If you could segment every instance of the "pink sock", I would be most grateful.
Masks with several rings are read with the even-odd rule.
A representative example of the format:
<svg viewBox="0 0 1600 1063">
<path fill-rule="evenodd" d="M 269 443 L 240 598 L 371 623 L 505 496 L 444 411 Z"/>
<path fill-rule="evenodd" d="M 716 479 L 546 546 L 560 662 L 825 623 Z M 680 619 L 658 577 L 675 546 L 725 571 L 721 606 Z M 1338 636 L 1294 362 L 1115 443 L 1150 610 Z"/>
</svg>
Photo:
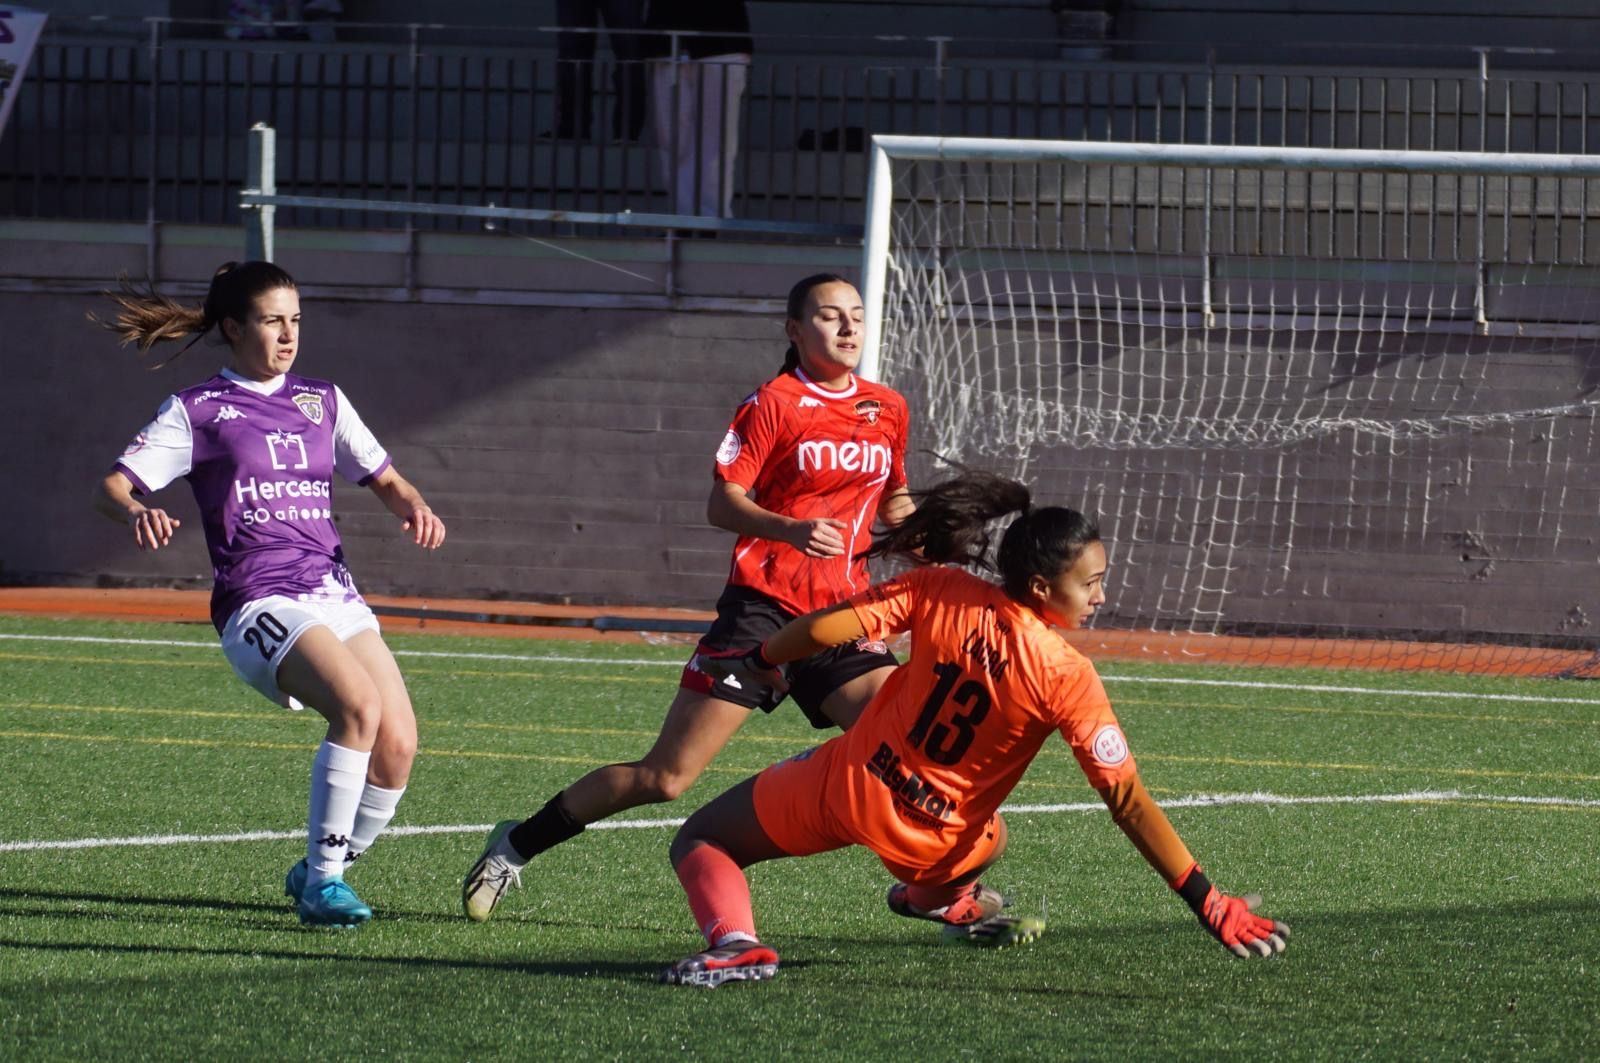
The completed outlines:
<svg viewBox="0 0 1600 1063">
<path fill-rule="evenodd" d="M 713 845 L 703 844 L 693 849 L 677 864 L 675 871 L 686 894 L 691 911 L 708 943 L 714 948 L 732 934 L 744 935 L 756 940 L 754 919 L 748 883 L 742 870 L 726 851 Z"/>
</svg>

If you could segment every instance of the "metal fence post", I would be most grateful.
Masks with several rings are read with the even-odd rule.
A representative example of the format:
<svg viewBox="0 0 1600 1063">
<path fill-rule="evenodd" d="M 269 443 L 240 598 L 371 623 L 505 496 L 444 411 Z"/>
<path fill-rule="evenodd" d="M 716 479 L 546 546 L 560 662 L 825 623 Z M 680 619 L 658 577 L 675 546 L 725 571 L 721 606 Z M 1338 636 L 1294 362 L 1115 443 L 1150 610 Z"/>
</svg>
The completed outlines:
<svg viewBox="0 0 1600 1063">
<path fill-rule="evenodd" d="M 159 100 L 162 19 L 152 17 L 149 21 L 149 76 L 147 110 L 148 129 L 146 194 L 147 198 L 146 221 L 146 279 L 152 286 L 158 281 L 160 225 L 157 215 L 157 181 L 160 143 L 159 126 L 161 111 Z"/>
<path fill-rule="evenodd" d="M 679 158 L 682 151 L 683 132 L 680 128 L 680 116 L 683 103 L 682 65 L 684 61 L 682 53 L 683 42 L 678 32 L 671 34 L 669 57 L 672 79 L 670 95 L 670 124 L 668 172 L 665 176 L 672 208 L 667 213 L 678 214 L 681 199 Z"/>
<path fill-rule="evenodd" d="M 244 192 L 265 195 L 275 195 L 275 130 L 264 123 L 256 123 L 249 129 L 247 171 L 253 184 L 247 186 Z M 245 255 L 247 260 L 272 262 L 274 255 L 274 221 L 275 207 L 270 205 L 246 205 L 241 210 L 245 225 Z"/>
<path fill-rule="evenodd" d="M 409 26 L 408 72 L 410 91 L 406 199 L 416 200 L 417 173 L 420 162 L 421 142 L 419 129 L 420 125 L 421 64 L 420 43 L 420 25 L 412 22 Z M 404 284 L 409 298 L 416 300 L 417 289 L 419 236 L 414 217 L 408 214 L 405 218 L 405 231 Z"/>
<path fill-rule="evenodd" d="M 663 176 L 667 190 L 668 204 L 665 213 L 675 216 L 679 214 L 679 188 L 680 182 L 679 161 L 681 129 L 679 121 L 682 85 L 681 34 L 675 31 L 669 37 L 669 60 L 671 75 L 669 99 L 670 116 L 666 172 Z M 676 296 L 676 275 L 678 231 L 675 227 L 666 230 L 666 260 L 664 283 L 664 294 L 669 300 Z"/>
<path fill-rule="evenodd" d="M 1203 327 L 1209 329 L 1215 327 L 1216 321 L 1213 300 L 1213 276 L 1214 272 L 1212 230 L 1214 211 L 1214 186 L 1215 170 L 1208 167 L 1204 172 L 1203 190 L 1204 198 L 1201 238 L 1202 279 L 1201 312 Z M 1215 48 L 1208 48 L 1206 54 L 1207 70 L 1206 93 L 1204 119 L 1206 144 L 1214 143 L 1214 100 L 1217 75 Z"/>
<path fill-rule="evenodd" d="M 1487 223 L 1487 207 L 1486 200 L 1487 178 L 1480 174 L 1476 182 L 1476 259 L 1474 305 L 1476 321 L 1480 334 L 1487 335 L 1489 328 L 1486 303 L 1486 290 L 1485 231 Z M 1487 153 L 1489 66 L 1487 49 L 1479 49 L 1479 151 Z"/>
</svg>

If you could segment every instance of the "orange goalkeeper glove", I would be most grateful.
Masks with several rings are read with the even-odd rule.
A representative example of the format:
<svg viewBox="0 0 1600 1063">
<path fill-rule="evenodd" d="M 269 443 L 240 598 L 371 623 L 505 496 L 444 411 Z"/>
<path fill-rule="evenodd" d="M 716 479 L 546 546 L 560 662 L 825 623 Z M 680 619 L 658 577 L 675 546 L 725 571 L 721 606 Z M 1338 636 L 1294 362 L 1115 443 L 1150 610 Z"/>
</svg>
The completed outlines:
<svg viewBox="0 0 1600 1063">
<path fill-rule="evenodd" d="M 1260 900 L 1258 895 L 1234 896 L 1222 893 L 1207 880 L 1198 864 L 1194 864 L 1173 886 L 1189 905 L 1207 931 L 1238 957 L 1268 956 L 1285 950 L 1290 931 L 1288 924 L 1254 914 L 1253 910 Z"/>
<path fill-rule="evenodd" d="M 715 680 L 729 680 L 741 687 L 748 685 L 769 687 L 780 694 L 787 693 L 789 685 L 781 667 L 771 662 L 764 653 L 764 644 L 742 651 L 732 650 L 697 654 L 694 659 L 694 667 Z"/>
</svg>

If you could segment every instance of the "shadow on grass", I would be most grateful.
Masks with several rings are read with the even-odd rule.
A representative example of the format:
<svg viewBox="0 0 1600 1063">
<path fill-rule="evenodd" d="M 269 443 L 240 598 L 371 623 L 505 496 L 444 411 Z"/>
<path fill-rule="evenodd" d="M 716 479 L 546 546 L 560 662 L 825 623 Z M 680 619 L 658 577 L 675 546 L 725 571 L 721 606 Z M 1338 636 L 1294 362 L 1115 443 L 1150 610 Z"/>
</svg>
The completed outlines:
<svg viewBox="0 0 1600 1063">
<path fill-rule="evenodd" d="M 270 923 L 252 922 L 248 925 L 269 929 L 279 926 L 283 916 L 293 923 L 295 908 L 289 897 L 266 903 L 227 900 L 213 896 L 163 896 L 13 889 L 0 888 L 0 916 L 45 918 L 104 917 L 104 911 L 82 911 L 44 905 L 106 905 L 128 910 L 149 909 L 170 909 L 182 911 L 208 911 L 232 914 L 268 914 L 274 917 Z M 663 928 L 657 924 L 603 920 L 554 919 L 542 914 L 502 912 L 495 925 L 566 931 L 577 929 L 659 933 Z M 374 905 L 374 923 L 402 922 L 444 926 L 467 926 L 467 919 L 458 911 L 423 910 Z M 18 906 L 13 901 L 35 901 L 34 906 Z"/>
<path fill-rule="evenodd" d="M 206 909 L 225 912 L 257 911 L 262 912 L 282 912 L 288 905 L 288 898 L 278 904 L 234 901 L 212 897 L 139 896 L 135 895 L 7 889 L 0 888 L 0 901 L 14 899 L 44 902 L 107 904 L 136 907 L 166 907 L 184 909 Z M 58 916 L 70 914 L 59 910 L 0 908 L 6 914 L 35 914 L 43 916 Z"/>
<path fill-rule="evenodd" d="M 1387 931 L 1392 947 L 1424 938 L 1429 952 L 1464 934 L 1490 943 L 1501 936 L 1559 955 L 1570 944 L 1570 922 L 1595 925 L 1600 914 L 1600 896 L 1500 903 L 1484 903 L 1281 914 L 1295 929 L 1286 963 L 1313 947 L 1325 962 L 1365 947 Z M 309 950 L 132 943 L 30 940 L 25 936 L 0 939 L 0 948 L 43 952 L 241 958 L 317 962 L 417 970 L 487 971 L 536 976 L 653 981 L 663 965 L 693 950 L 693 937 L 685 932 L 682 950 L 668 946 L 660 958 L 646 961 L 476 959 L 447 955 L 384 956 L 366 953 L 340 954 Z M 775 933 L 771 942 L 785 955 L 784 972 L 878 966 L 877 984 L 919 987 L 926 972 L 916 955 L 924 950 L 949 954 L 936 927 L 918 928 L 893 919 L 879 932 L 848 937 L 805 931 Z M 99 893 L 0 889 L 0 901 L 13 898 L 48 903 L 92 903 L 137 908 L 208 909 L 231 914 L 234 928 L 294 933 L 305 942 L 358 940 L 337 931 L 299 928 L 289 903 L 267 904 L 200 898 L 119 896 Z M 1054 961 L 1077 952 L 1090 957 L 1122 951 L 1159 950 L 1176 935 L 1204 935 L 1185 912 L 1168 918 L 1075 926 L 1070 912 L 1059 912 L 1042 940 L 1025 951 Z M 656 935 L 673 934 L 677 929 L 651 924 L 530 915 L 496 921 L 497 929 L 547 932 L 561 940 L 578 930 Z M 1128 1001 L 1160 999 L 1170 987 L 1034 986 L 1013 982 L 1007 992 Z M 433 912 L 382 912 L 374 922 L 469 927 L 462 916 Z M 13 907 L 0 903 L 0 916 L 51 919 L 106 916 L 104 912 L 80 912 L 39 906 Z M 807 959 L 787 959 L 789 949 L 824 953 Z M 470 943 L 454 942 L 440 950 L 471 949 Z M 495 938 L 497 950 L 510 946 L 503 934 Z"/>
<path fill-rule="evenodd" d="M 425 970 L 477 971 L 561 977 L 608 977 L 632 980 L 655 981 L 665 962 L 567 961 L 534 962 L 483 960 L 420 956 L 349 955 L 252 948 L 217 948 L 193 946 L 34 941 L 0 937 L 0 949 L 32 950 L 68 954 L 80 953 L 143 956 L 237 958 L 280 960 Z M 804 968 L 806 963 L 796 963 L 785 967 Z"/>
<path fill-rule="evenodd" d="M 1265 905 L 1269 913 L 1295 926 L 1302 924 L 1322 927 L 1355 924 L 1370 926 L 1375 922 L 1409 922 L 1420 919 L 1518 915 L 1581 914 L 1600 913 L 1600 895 L 1593 897 L 1545 900 L 1510 904 L 1466 904 L 1450 906 L 1371 909 L 1300 916 Z M 293 913 L 293 904 L 287 899 L 269 903 L 234 901 L 209 896 L 190 897 L 31 890 L 0 888 L 0 902 L 10 899 L 49 903 L 87 903 L 137 907 L 163 907 L 231 912 Z M 495 925 L 570 931 L 575 929 L 662 932 L 664 927 L 653 923 L 630 923 L 609 919 L 592 921 L 575 918 L 554 918 L 542 913 L 509 911 L 495 920 Z M 1143 920 L 1115 925 L 1073 926 L 1071 910 L 1059 910 L 1051 923 L 1051 937 L 1116 937 L 1131 933 L 1166 933 L 1174 921 L 1167 919 Z M 375 920 L 455 925 L 466 922 L 459 913 L 385 907 L 376 913 Z M 851 938 L 851 944 L 903 945 L 902 932 L 915 922 L 897 919 L 885 924 L 886 934 Z M 11 915 L 63 916 L 71 913 L 51 908 L 24 909 L 0 906 L 0 913 Z M 822 943 L 838 943 L 833 935 L 801 931 L 783 935 L 789 940 Z"/>
</svg>

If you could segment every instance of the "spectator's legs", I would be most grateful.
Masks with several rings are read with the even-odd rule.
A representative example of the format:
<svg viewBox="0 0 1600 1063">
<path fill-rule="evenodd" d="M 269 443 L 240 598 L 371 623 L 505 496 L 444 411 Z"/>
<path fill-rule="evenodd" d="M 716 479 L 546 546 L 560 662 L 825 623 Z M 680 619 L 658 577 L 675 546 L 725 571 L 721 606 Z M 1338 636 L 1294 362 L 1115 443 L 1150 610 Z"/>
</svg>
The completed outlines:
<svg viewBox="0 0 1600 1063">
<path fill-rule="evenodd" d="M 701 133 L 699 141 L 697 213 L 704 216 L 731 217 L 743 98 L 746 87 L 750 57 L 746 54 L 731 54 L 712 57 L 700 64 L 703 69 L 701 79 L 702 95 L 698 117 Z"/>
<path fill-rule="evenodd" d="M 739 140 L 740 112 L 748 74 L 749 55 L 729 55 L 673 64 L 669 61 L 653 62 L 652 94 L 656 144 L 673 214 L 715 217 L 731 216 L 735 164 Z"/>
<path fill-rule="evenodd" d="M 694 215 L 695 176 L 693 164 L 696 136 L 695 119 L 699 77 L 699 64 L 691 62 L 674 63 L 670 60 L 652 60 L 651 65 L 651 108 L 657 155 L 662 178 L 667 187 L 669 213 Z"/>
</svg>

